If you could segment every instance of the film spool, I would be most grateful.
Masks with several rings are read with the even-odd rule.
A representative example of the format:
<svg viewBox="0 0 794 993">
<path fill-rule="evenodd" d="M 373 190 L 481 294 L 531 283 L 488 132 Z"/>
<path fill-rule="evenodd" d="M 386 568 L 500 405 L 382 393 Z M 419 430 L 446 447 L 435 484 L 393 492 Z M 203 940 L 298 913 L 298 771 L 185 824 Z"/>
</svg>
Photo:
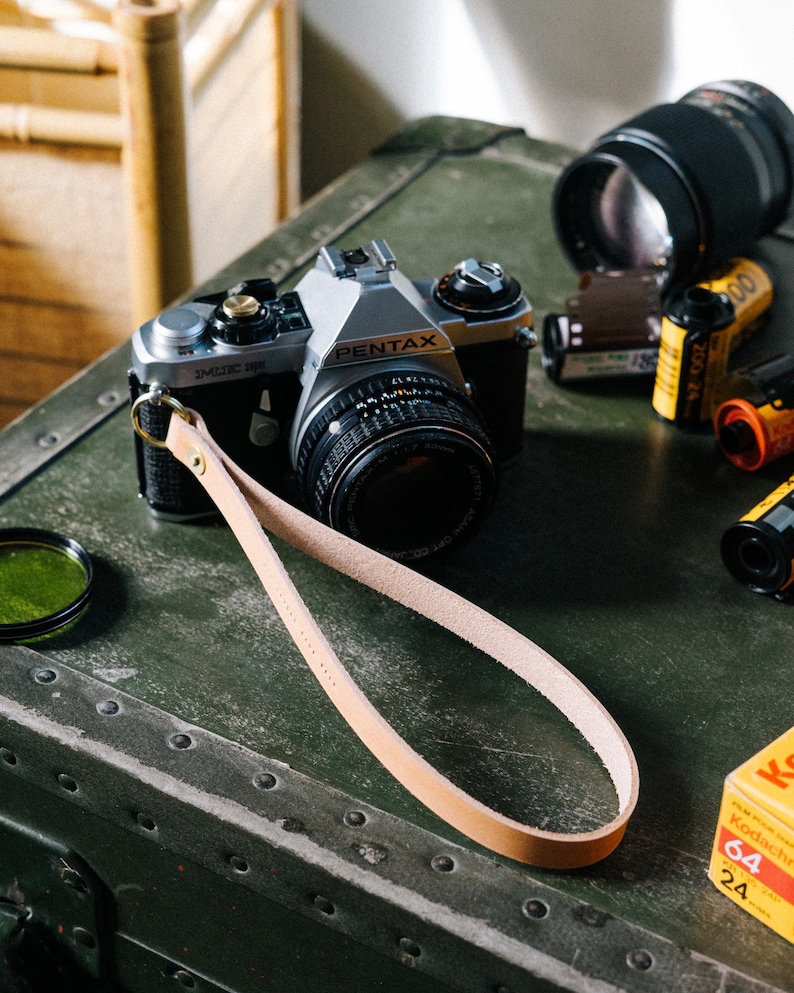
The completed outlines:
<svg viewBox="0 0 794 993">
<path fill-rule="evenodd" d="M 93 587 L 93 568 L 91 558 L 83 547 L 74 539 L 52 531 L 30 528 L 0 529 L 0 643 L 23 641 L 51 634 L 75 620 L 87 606 Z"/>
</svg>

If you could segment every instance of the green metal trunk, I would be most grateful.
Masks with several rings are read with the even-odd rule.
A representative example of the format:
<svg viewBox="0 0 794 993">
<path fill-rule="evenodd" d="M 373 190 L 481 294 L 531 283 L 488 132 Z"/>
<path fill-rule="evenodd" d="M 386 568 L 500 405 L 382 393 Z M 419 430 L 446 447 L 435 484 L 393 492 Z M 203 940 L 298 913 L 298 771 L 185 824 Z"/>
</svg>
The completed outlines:
<svg viewBox="0 0 794 993">
<path fill-rule="evenodd" d="M 435 578 L 519 629 L 573 671 L 616 717 L 636 752 L 641 774 L 640 802 L 623 842 L 605 862 L 575 872 L 532 869 L 478 848 L 430 813 L 383 770 L 344 724 L 306 668 L 227 528 L 156 522 L 139 498 L 125 382 L 130 350 L 124 345 L 0 434 L 0 527 L 43 527 L 76 537 L 94 558 L 95 588 L 89 609 L 72 627 L 34 644 L 0 646 L 0 990 L 276 990 L 525 991 L 733 993 L 794 992 L 794 947 L 726 899 L 706 876 L 724 776 L 792 725 L 791 607 L 744 591 L 726 572 L 718 555 L 721 533 L 794 470 L 791 460 L 743 475 L 720 456 L 710 432 L 682 432 L 655 417 L 648 377 L 563 388 L 552 384 L 531 354 L 523 453 L 503 471 L 498 503 L 480 534 L 429 568 Z M 535 309 L 536 326 L 575 292 L 577 280 L 555 242 L 550 211 L 551 187 L 570 154 L 514 130 L 434 117 L 407 129 L 201 290 L 215 290 L 263 274 L 290 288 L 326 242 L 349 247 L 385 237 L 410 278 L 440 275 L 468 255 L 500 261 L 521 283 Z M 428 623 L 279 543 L 286 567 L 341 656 L 374 702 L 410 742 L 455 781 L 505 813 L 566 831 L 595 825 L 615 812 L 611 784 L 597 760 L 560 715 L 508 673 Z M 742 357 L 786 351 L 794 311 L 790 282 L 794 252 L 784 238 L 769 238 L 758 250 L 779 276 L 773 317 Z"/>
</svg>

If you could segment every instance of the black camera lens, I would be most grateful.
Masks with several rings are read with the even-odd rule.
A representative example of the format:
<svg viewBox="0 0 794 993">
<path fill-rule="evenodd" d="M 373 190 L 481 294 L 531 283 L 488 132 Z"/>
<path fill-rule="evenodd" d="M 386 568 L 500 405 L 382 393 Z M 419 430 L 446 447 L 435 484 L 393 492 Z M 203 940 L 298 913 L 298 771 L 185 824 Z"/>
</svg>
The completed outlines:
<svg viewBox="0 0 794 993">
<path fill-rule="evenodd" d="M 679 102 L 653 107 L 599 138 L 587 153 L 571 163 L 558 180 L 554 194 L 554 219 L 560 243 L 576 269 L 604 271 L 656 267 L 663 292 L 696 282 L 731 257 L 743 254 L 755 239 L 773 230 L 785 218 L 791 203 L 794 172 L 794 114 L 768 89 L 746 81 L 724 81 L 704 85 L 685 95 Z"/>
<path fill-rule="evenodd" d="M 333 527 L 393 558 L 410 561 L 425 558 L 474 533 L 492 505 L 496 484 L 495 457 L 481 421 L 465 394 L 437 377 L 405 370 L 381 374 L 340 391 L 309 423 L 299 448 L 296 469 L 310 512 Z"/>
</svg>

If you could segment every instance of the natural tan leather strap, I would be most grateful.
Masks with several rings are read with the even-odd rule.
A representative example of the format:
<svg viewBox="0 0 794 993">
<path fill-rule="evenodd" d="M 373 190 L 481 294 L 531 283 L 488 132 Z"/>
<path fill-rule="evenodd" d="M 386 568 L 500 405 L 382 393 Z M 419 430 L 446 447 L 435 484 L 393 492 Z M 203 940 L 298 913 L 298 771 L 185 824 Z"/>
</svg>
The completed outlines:
<svg viewBox="0 0 794 993">
<path fill-rule="evenodd" d="M 595 697 L 567 670 L 535 644 L 487 612 L 422 575 L 354 541 L 287 504 L 242 472 L 213 441 L 200 417 L 191 411 L 192 422 L 172 415 L 166 445 L 176 458 L 196 474 L 235 534 L 303 656 L 330 698 L 365 745 L 412 794 L 459 831 L 494 851 L 522 862 L 553 868 L 572 868 L 591 864 L 609 854 L 621 840 L 638 795 L 638 772 L 633 752 L 617 725 Z M 438 623 L 506 666 L 547 697 L 578 729 L 597 752 L 613 780 L 620 808 L 616 818 L 598 830 L 569 834 L 546 831 L 522 823 L 494 811 L 449 781 L 407 744 L 371 704 L 343 666 L 297 592 L 262 527 L 311 556 Z"/>
</svg>

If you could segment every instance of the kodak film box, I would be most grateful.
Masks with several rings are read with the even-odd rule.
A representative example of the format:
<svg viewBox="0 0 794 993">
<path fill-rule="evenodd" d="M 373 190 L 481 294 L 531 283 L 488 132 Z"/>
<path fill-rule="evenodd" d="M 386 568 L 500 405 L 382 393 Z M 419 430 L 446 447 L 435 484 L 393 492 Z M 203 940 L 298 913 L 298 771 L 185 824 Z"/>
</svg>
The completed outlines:
<svg viewBox="0 0 794 993">
<path fill-rule="evenodd" d="M 710 879 L 731 900 L 794 944 L 794 727 L 726 777 L 709 870 Z"/>
</svg>

